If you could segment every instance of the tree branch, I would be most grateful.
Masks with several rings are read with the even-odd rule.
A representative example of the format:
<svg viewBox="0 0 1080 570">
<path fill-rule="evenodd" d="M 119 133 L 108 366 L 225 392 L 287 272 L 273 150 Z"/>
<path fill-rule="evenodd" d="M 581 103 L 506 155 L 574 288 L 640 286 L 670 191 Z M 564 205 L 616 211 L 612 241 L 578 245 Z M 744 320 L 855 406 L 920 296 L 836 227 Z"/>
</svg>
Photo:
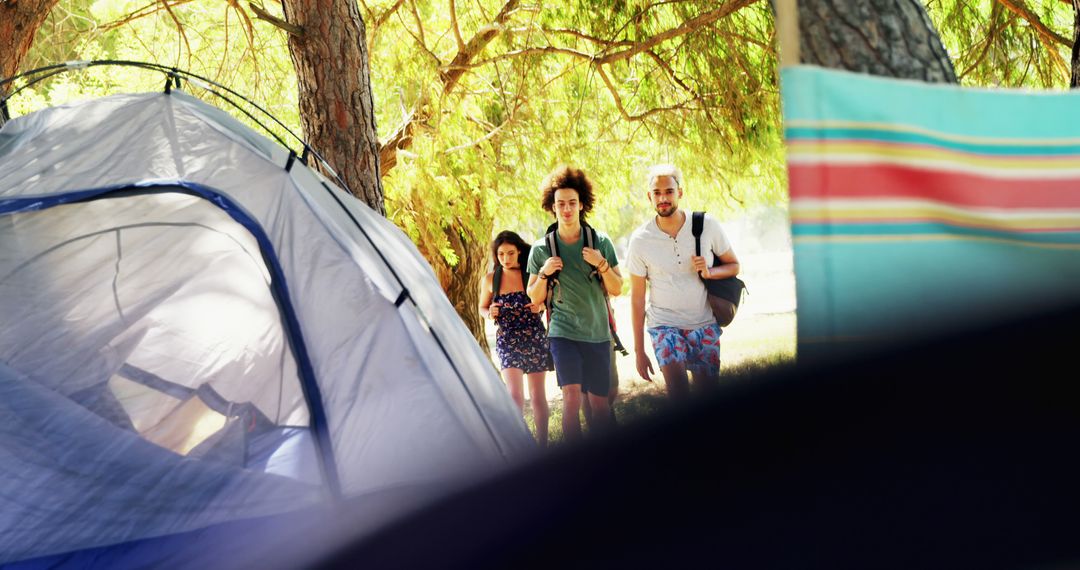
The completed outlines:
<svg viewBox="0 0 1080 570">
<path fill-rule="evenodd" d="M 637 43 L 629 40 L 608 40 L 586 34 L 578 30 L 558 28 L 538 27 L 522 27 L 518 28 L 511 28 L 504 30 L 508 33 L 531 33 L 538 30 L 548 34 L 553 34 L 568 35 L 594 43 L 608 47 L 627 47 L 635 45 Z"/>
<path fill-rule="evenodd" d="M 365 21 L 371 23 L 367 27 L 366 41 L 368 54 L 373 53 L 375 44 L 378 37 L 379 30 L 400 8 L 404 4 L 404 0 L 398 0 L 391 6 L 376 16 L 366 5 L 362 0 L 360 0 L 360 4 L 367 15 Z"/>
<path fill-rule="evenodd" d="M 986 57 L 997 35 L 999 30 L 1005 23 L 997 17 L 1002 5 L 996 2 L 991 9 L 990 20 L 991 24 L 986 36 L 983 46 L 978 56 L 969 65 L 963 72 L 959 74 L 958 79 L 962 79 L 976 68 Z"/>
<path fill-rule="evenodd" d="M 555 53 L 568 55 L 593 61 L 596 58 L 591 54 L 570 49 L 551 46 L 542 46 L 538 47 L 525 48 L 497 55 L 491 58 L 470 63 L 456 65 L 450 64 L 446 65 L 443 69 L 450 70 L 466 70 L 484 66 L 502 60 L 531 55 L 546 54 L 553 54 Z"/>
<path fill-rule="evenodd" d="M 251 20 L 243 9 L 240 4 L 240 0 L 226 0 L 228 7 L 235 11 L 241 20 L 245 33 L 250 48 L 254 49 L 255 45 L 253 24 Z"/>
<path fill-rule="evenodd" d="M 597 72 L 613 97 L 616 107 L 624 119 L 630 122 L 641 121 L 652 115 L 668 111 L 678 110 L 691 108 L 690 104 L 705 98 L 702 96 L 696 96 L 671 106 L 653 108 L 639 114 L 632 115 L 627 112 L 616 88 L 600 64 L 596 62 L 595 67 Z"/>
<path fill-rule="evenodd" d="M 411 2 L 412 13 L 416 22 L 419 27 L 419 35 L 411 30 L 399 16 L 403 29 L 416 41 L 420 48 L 434 63 L 437 68 L 442 65 L 441 60 L 426 45 L 423 32 L 423 27 L 415 8 L 415 3 Z"/>
<path fill-rule="evenodd" d="M 1057 47 L 1051 42 L 1056 42 L 1071 49 L 1073 42 L 1055 32 L 1043 23 L 1040 18 L 1027 7 L 1023 0 L 996 0 L 1006 8 L 1030 23 L 1036 32 L 1039 40 L 1045 47 L 1052 60 L 1067 76 L 1071 76 L 1071 66 L 1064 59 L 1058 51 Z"/>
<path fill-rule="evenodd" d="M 449 0 L 450 23 L 455 39 L 458 52 L 464 51 L 465 45 L 461 35 L 456 12 L 456 0 Z"/>
<path fill-rule="evenodd" d="M 694 93 L 694 90 L 683 82 L 677 75 L 667 62 L 654 51 L 650 49 L 645 52 L 658 66 L 666 72 L 668 76 L 674 83 L 691 93 Z"/>
<path fill-rule="evenodd" d="M 508 0 L 503 6 L 490 25 L 482 27 L 457 54 L 447 67 L 447 71 L 444 75 L 443 80 L 444 85 L 443 94 L 447 95 L 451 93 L 468 67 L 462 67 L 467 65 L 486 48 L 490 41 L 496 37 L 512 13 L 518 6 L 520 0 Z"/>
<path fill-rule="evenodd" d="M 109 31 L 129 23 L 140 18 L 151 15 L 165 9 L 162 2 L 154 2 L 132 12 L 120 19 L 103 25 L 99 27 L 100 32 Z M 190 2 L 191 0 L 176 0 L 171 3 L 174 6 Z"/>
<path fill-rule="evenodd" d="M 724 31 L 720 31 L 719 33 L 724 36 L 740 40 L 757 46 L 765 50 L 769 53 L 775 54 L 775 48 L 770 43 L 764 42 L 742 34 Z"/>
<path fill-rule="evenodd" d="M 457 53 L 452 61 L 446 67 L 421 41 L 421 46 L 438 64 L 443 85 L 443 97 L 452 93 L 466 70 L 476 66 L 470 65 L 473 58 L 483 51 L 493 38 L 498 35 L 506 22 L 517 8 L 520 0 L 507 0 L 490 25 L 482 27 Z M 383 175 L 396 165 L 396 154 L 399 149 L 407 148 L 411 144 L 412 134 L 417 124 L 426 121 L 429 117 L 426 112 L 414 110 L 388 140 L 380 146 L 381 171 Z M 417 109 L 422 109 L 426 103 L 422 101 L 417 103 Z M 420 23 L 413 4 L 413 13 Z"/>
<path fill-rule="evenodd" d="M 249 6 L 255 15 L 257 19 L 265 21 L 279 28 L 296 37 L 303 37 L 304 31 L 301 27 L 286 21 L 271 14 L 259 5 L 254 2 L 249 2 Z"/>
<path fill-rule="evenodd" d="M 694 89 L 689 86 L 678 77 L 673 68 L 662 58 L 654 51 L 650 49 L 645 52 L 650 56 L 659 67 L 664 70 L 672 81 L 693 96 L 697 98 L 701 97 Z M 703 110 L 708 121 L 715 128 L 717 128 L 717 122 L 710 108 L 707 105 Z"/>
<path fill-rule="evenodd" d="M 174 22 L 181 36 L 190 56 L 193 52 L 192 51 L 184 28 L 180 21 L 171 8 L 166 0 L 161 0 L 165 10 Z"/>
<path fill-rule="evenodd" d="M 1045 25 L 1040 18 L 1025 5 L 1024 0 L 996 0 L 1006 8 L 1029 22 L 1042 37 L 1053 40 L 1067 47 L 1072 47 L 1073 42 L 1067 38 L 1055 32 Z"/>
<path fill-rule="evenodd" d="M 482 143 L 492 138 L 502 130 L 507 125 L 513 120 L 513 114 L 505 120 L 499 125 L 491 130 L 482 137 L 474 141 L 446 149 L 443 153 L 449 154 L 477 146 Z"/>
<path fill-rule="evenodd" d="M 629 58 L 669 39 L 687 34 L 710 24 L 754 3 L 759 0 L 730 0 L 721 7 L 688 20 L 681 25 L 652 37 L 648 40 L 637 44 L 633 47 L 625 50 L 609 54 L 598 58 L 598 63 L 602 65 Z"/>
<path fill-rule="evenodd" d="M 417 10 L 415 0 L 410 0 L 410 9 L 417 27 L 417 33 L 419 37 L 419 41 L 421 45 L 427 53 L 433 53 L 427 48 L 423 25 L 421 19 Z"/>
<path fill-rule="evenodd" d="M 387 21 L 404 3 L 404 0 L 397 0 L 394 4 L 382 13 L 372 19 L 372 30 L 376 29 Z"/>
</svg>

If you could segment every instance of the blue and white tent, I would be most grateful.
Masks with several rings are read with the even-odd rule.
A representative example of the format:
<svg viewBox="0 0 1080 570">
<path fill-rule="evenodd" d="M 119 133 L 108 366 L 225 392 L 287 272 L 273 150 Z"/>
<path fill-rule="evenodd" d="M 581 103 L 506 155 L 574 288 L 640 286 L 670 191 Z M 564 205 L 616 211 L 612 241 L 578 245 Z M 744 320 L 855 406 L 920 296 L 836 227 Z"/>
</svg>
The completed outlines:
<svg viewBox="0 0 1080 570">
<path fill-rule="evenodd" d="M 400 230 L 298 160 L 289 152 L 215 108 L 175 89 L 169 93 L 123 95 L 46 109 L 8 122 L 0 131 L 0 564 L 116 546 L 348 500 L 362 513 L 365 497 L 379 503 L 365 523 L 374 528 L 415 505 L 378 498 L 416 496 L 460 484 L 530 455 L 535 446 L 491 365 L 441 291 L 431 269 Z"/>
</svg>

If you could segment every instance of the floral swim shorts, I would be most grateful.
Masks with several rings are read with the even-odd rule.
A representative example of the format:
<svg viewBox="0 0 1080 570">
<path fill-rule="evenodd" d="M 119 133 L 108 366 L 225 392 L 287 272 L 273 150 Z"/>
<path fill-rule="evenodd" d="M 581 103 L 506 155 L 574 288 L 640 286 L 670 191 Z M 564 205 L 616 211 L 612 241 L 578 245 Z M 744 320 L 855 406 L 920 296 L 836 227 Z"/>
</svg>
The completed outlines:
<svg viewBox="0 0 1080 570">
<path fill-rule="evenodd" d="M 683 362 L 689 370 L 714 375 L 719 373 L 720 361 L 720 336 L 722 332 L 718 325 L 711 324 L 695 330 L 688 330 L 665 326 L 653 327 L 647 329 L 651 337 L 657 361 L 660 367 Z"/>
</svg>

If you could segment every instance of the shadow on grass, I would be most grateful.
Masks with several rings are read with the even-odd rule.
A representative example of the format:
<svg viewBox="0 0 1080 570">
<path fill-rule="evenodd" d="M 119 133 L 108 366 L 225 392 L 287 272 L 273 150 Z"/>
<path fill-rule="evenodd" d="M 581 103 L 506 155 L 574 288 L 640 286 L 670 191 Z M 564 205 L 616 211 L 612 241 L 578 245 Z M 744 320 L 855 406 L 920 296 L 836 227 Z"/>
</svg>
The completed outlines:
<svg viewBox="0 0 1080 570">
<path fill-rule="evenodd" d="M 620 387 L 620 393 L 614 405 L 616 420 L 619 426 L 633 425 L 645 419 L 680 408 L 671 403 L 666 394 L 662 380 L 651 383 L 644 383 L 640 381 L 628 385 L 624 380 Z M 757 377 L 794 365 L 794 358 L 791 354 L 777 353 L 758 359 L 748 360 L 729 368 L 724 369 L 719 390 L 724 390 L 726 386 L 752 381 Z M 554 446 L 564 443 L 562 424 L 562 399 L 549 402 L 550 411 L 549 428 L 549 445 Z M 531 408 L 527 405 L 525 411 L 525 420 L 530 432 L 535 434 L 536 427 Z M 583 415 L 581 421 L 587 436 L 588 430 Z"/>
</svg>

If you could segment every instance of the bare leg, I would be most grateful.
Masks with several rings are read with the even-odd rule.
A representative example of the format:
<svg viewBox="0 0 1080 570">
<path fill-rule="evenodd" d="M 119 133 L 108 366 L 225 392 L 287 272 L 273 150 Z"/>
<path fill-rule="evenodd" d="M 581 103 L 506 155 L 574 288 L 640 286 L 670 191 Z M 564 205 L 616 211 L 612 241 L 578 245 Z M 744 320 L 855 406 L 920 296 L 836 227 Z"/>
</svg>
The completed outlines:
<svg viewBox="0 0 1080 570">
<path fill-rule="evenodd" d="M 597 434 L 607 431 L 611 423 L 610 411 L 607 394 L 596 395 L 589 393 L 587 398 L 592 411 L 591 418 L 589 422 L 590 433 Z"/>
<path fill-rule="evenodd" d="M 575 384 L 562 387 L 563 401 L 563 408 L 562 423 L 564 438 L 567 442 L 577 441 L 581 439 L 582 435 L 579 413 L 582 403 L 582 394 L 580 385 Z"/>
<path fill-rule="evenodd" d="M 502 370 L 502 376 L 512 399 L 519 409 L 523 415 L 524 405 L 523 382 L 523 371 L 519 368 L 507 368 Z"/>
<path fill-rule="evenodd" d="M 720 377 L 718 371 L 712 370 L 706 371 L 702 369 L 697 369 L 692 372 L 693 380 L 693 387 L 698 393 L 703 395 L 712 393 L 718 389 L 720 385 Z"/>
<path fill-rule="evenodd" d="M 608 406 L 607 407 L 611 425 L 615 424 L 614 405 L 618 395 L 618 376 L 616 356 L 613 350 L 610 361 L 610 368 L 609 373 L 612 383 L 607 399 Z M 583 398 L 583 411 L 587 425 L 592 426 L 593 409 L 591 405 L 591 398 Z"/>
<path fill-rule="evenodd" d="M 618 354 L 613 350 L 611 357 L 610 375 L 612 383 L 608 397 L 608 402 L 609 406 L 611 427 L 615 427 L 616 423 L 615 408 L 615 403 L 619 394 L 619 379 L 616 356 Z"/>
<path fill-rule="evenodd" d="M 667 391 L 670 398 L 673 402 L 683 402 L 687 400 L 689 396 L 689 381 L 685 365 L 682 361 L 664 366 L 660 366 L 665 382 Z"/>
<path fill-rule="evenodd" d="M 530 398 L 536 430 L 536 439 L 541 447 L 546 447 L 548 442 L 549 409 L 545 391 L 545 380 L 546 372 L 542 371 L 541 372 L 531 373 L 527 375 L 529 387 Z"/>
</svg>

